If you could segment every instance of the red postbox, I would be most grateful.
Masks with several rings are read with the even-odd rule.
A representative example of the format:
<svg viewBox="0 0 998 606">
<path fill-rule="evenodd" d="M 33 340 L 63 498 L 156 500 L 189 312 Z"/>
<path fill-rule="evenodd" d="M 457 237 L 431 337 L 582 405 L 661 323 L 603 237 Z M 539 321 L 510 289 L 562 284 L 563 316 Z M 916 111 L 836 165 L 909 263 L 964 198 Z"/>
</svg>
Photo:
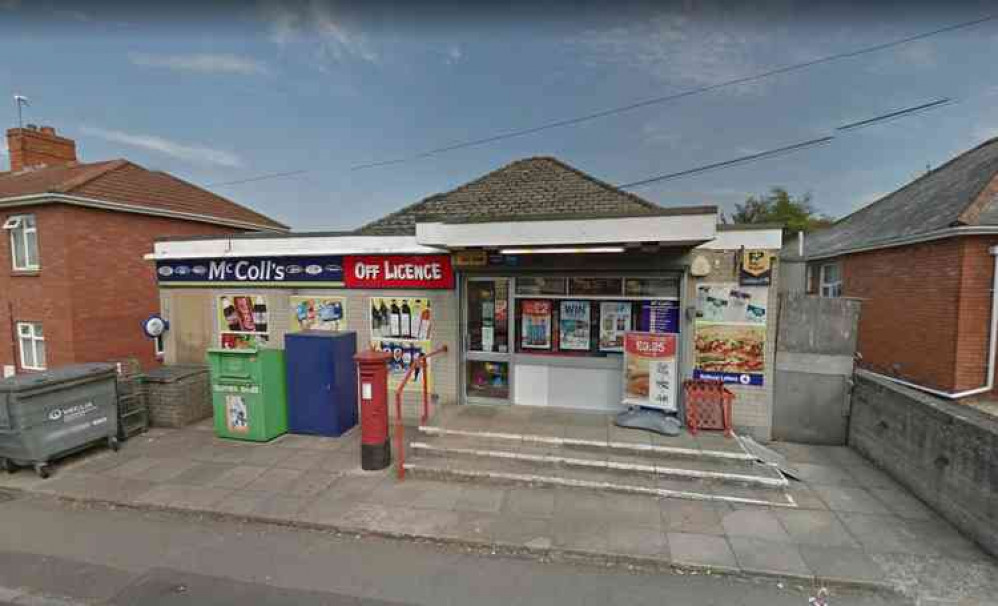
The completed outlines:
<svg viewBox="0 0 998 606">
<path fill-rule="evenodd" d="M 360 408 L 361 430 L 361 467 L 365 470 L 377 470 L 387 468 L 391 462 L 391 454 L 389 433 L 388 390 L 388 371 L 387 362 L 392 357 L 390 353 L 374 350 L 364 350 L 355 355 L 358 368 L 358 397 Z"/>
</svg>

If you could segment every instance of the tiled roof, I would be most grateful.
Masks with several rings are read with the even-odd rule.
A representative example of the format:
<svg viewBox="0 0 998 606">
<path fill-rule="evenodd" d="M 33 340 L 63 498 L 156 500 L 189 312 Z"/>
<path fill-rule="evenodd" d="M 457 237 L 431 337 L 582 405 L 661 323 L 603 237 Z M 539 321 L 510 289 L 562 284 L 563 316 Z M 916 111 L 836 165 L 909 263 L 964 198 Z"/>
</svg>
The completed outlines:
<svg viewBox="0 0 998 606">
<path fill-rule="evenodd" d="M 39 168 L 14 173 L 10 172 L 0 173 L 0 204 L 6 198 L 49 193 L 70 195 L 161 211 L 202 215 L 214 219 L 244 223 L 264 229 L 288 229 L 285 225 L 220 196 L 163 172 L 151 171 L 125 160 L 118 160 L 83 164 L 77 163 Z"/>
<path fill-rule="evenodd" d="M 998 137 L 963 153 L 890 194 L 838 221 L 828 228 L 809 234 L 805 239 L 805 252 L 808 257 L 820 256 L 826 257 L 856 249 L 889 244 L 893 241 L 959 225 L 998 225 L 998 195 L 987 199 L 979 199 L 985 188 L 998 174 Z"/>
<path fill-rule="evenodd" d="M 671 214 L 681 209 L 667 209 L 601 181 L 552 157 L 534 157 L 516 161 L 448 192 L 431 196 L 361 227 L 356 233 L 367 235 L 414 235 L 416 219 L 452 222 L 543 219 L 547 218 L 616 217 Z"/>
</svg>

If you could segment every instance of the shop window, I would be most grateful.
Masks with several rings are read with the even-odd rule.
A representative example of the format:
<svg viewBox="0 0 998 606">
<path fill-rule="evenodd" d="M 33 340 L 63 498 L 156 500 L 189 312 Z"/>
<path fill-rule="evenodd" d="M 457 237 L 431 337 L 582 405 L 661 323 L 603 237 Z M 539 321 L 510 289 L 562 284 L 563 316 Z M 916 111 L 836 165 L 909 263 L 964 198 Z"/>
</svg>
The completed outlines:
<svg viewBox="0 0 998 606">
<path fill-rule="evenodd" d="M 623 289 L 623 278 L 583 278 L 570 278 L 569 283 L 569 294 L 573 296 L 613 296 L 618 297 L 622 295 Z"/>
<path fill-rule="evenodd" d="M 504 279 L 469 281 L 468 286 L 467 326 L 468 350 L 475 352 L 507 353 L 509 349 L 508 320 L 509 315 L 508 304 L 508 281 Z"/>
<path fill-rule="evenodd" d="M 467 364 L 467 382 L 466 389 L 468 397 L 474 397 L 504 400 L 508 400 L 510 396 L 509 375 L 509 364 L 504 362 L 475 361 L 469 360 Z"/>
<path fill-rule="evenodd" d="M 9 231 L 9 236 L 11 248 L 12 266 L 15 271 L 34 271 L 40 269 L 36 220 L 34 215 L 16 215 L 8 218 L 3 225 L 3 229 Z"/>
<path fill-rule="evenodd" d="M 567 295 L 567 278 L 535 277 L 523 277 L 516 280 L 516 294 L 532 296 L 541 295 Z"/>
<path fill-rule="evenodd" d="M 841 267 L 839 263 L 824 264 L 820 268 L 820 296 L 827 297 L 833 298 L 842 296 L 842 290 Z"/>
<path fill-rule="evenodd" d="M 679 298 L 679 282 L 677 278 L 626 278 L 624 284 L 624 295 L 630 297 L 646 297 Z"/>
<path fill-rule="evenodd" d="M 237 349 L 258 347 L 266 344 L 269 339 L 270 314 L 265 296 L 255 295 L 224 295 L 218 298 L 217 312 L 221 347 L 228 349 Z"/>
<path fill-rule="evenodd" d="M 23 369 L 30 370 L 46 370 L 46 357 L 44 333 L 41 323 L 23 322 L 17 322 L 17 331 L 20 355 L 20 364 Z"/>
</svg>

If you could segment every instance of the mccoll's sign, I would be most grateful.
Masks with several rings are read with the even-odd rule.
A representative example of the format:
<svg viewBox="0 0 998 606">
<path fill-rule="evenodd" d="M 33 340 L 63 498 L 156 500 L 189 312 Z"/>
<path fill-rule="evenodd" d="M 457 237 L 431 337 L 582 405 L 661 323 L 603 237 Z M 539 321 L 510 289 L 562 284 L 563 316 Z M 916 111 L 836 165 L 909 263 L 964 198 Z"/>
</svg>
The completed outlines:
<svg viewBox="0 0 998 606">
<path fill-rule="evenodd" d="M 260 286 L 321 286 L 376 289 L 385 288 L 450 289 L 454 288 L 454 276 L 450 258 L 446 255 L 348 255 L 344 256 L 313 256 L 212 258 L 157 261 L 156 269 L 158 282 L 163 286 L 175 285 L 179 286 L 252 284 Z"/>
</svg>

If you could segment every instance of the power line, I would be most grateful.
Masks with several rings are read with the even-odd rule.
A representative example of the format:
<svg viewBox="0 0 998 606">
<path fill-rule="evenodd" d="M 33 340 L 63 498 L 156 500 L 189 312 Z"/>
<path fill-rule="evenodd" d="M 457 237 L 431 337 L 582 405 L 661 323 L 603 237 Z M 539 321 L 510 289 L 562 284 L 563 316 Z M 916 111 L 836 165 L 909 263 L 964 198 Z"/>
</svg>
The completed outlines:
<svg viewBox="0 0 998 606">
<path fill-rule="evenodd" d="M 618 185 L 622 189 L 630 189 L 650 184 L 709 172 L 720 169 L 771 158 L 808 149 L 814 147 L 830 144 L 835 138 L 834 134 L 776 148 L 723 161 Z M 846 124 L 835 129 L 839 132 L 847 132 L 931 110 L 955 103 L 952 98 L 942 98 L 930 102 L 882 114 L 866 119 Z"/>
<path fill-rule="evenodd" d="M 801 70 L 813 66 L 881 51 L 938 35 L 972 27 L 998 19 L 998 15 L 989 15 L 980 18 L 955 24 L 884 43 L 832 55 L 763 72 L 665 96 L 648 99 L 627 105 L 522 129 L 436 148 L 405 157 L 356 165 L 350 170 L 360 170 L 400 163 L 465 148 L 581 123 L 604 117 L 627 112 L 652 105 L 665 103 L 731 86 L 753 82 L 769 77 Z M 208 184 L 207 187 L 220 187 L 278 178 L 283 178 L 313 172 L 312 168 L 293 171 L 270 173 L 237 180 Z"/>
<path fill-rule="evenodd" d="M 642 108 L 653 105 L 666 103 L 731 86 L 744 84 L 826 63 L 876 52 L 928 38 L 934 36 L 971 27 L 997 19 L 998 15 L 990 15 L 977 19 L 959 23 L 884 43 L 835 54 L 808 61 L 772 69 L 767 71 L 689 90 L 669 95 L 647 99 L 630 104 L 527 128 L 509 131 L 486 137 L 470 140 L 428 150 L 412 155 L 394 159 L 367 163 L 352 167 L 353 171 L 402 163 L 460 149 L 476 146 L 585 122 Z"/>
</svg>

